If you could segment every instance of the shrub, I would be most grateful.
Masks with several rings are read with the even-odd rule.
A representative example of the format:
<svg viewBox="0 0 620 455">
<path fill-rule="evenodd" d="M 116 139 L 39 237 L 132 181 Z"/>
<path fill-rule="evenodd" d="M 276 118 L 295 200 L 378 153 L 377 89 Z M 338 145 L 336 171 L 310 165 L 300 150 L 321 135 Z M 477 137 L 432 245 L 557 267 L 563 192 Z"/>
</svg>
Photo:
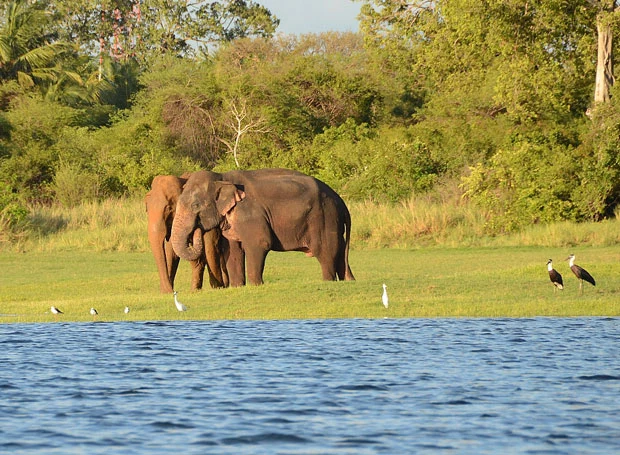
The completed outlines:
<svg viewBox="0 0 620 455">
<path fill-rule="evenodd" d="M 413 193 L 426 192 L 432 188 L 443 170 L 442 164 L 433 159 L 427 146 L 405 128 L 385 129 L 373 132 L 364 125 L 356 126 L 348 122 L 334 131 L 328 130 L 314 141 L 313 152 L 320 154 L 317 175 L 324 181 L 351 198 L 359 200 L 367 199 L 396 202 L 407 198 Z"/>
<path fill-rule="evenodd" d="M 22 232 L 26 227 L 26 222 L 29 211 L 24 204 L 20 201 L 18 196 L 7 183 L 0 182 L 0 244 L 13 244 L 16 239 L 22 236 Z"/>
<path fill-rule="evenodd" d="M 98 175 L 79 166 L 80 165 L 69 163 L 61 163 L 56 171 L 52 186 L 56 197 L 56 201 L 66 207 L 73 207 L 83 202 L 93 201 L 98 199 L 102 194 L 101 182 Z"/>
<path fill-rule="evenodd" d="M 494 155 L 488 164 L 479 163 L 470 168 L 470 174 L 462 179 L 462 186 L 465 196 L 486 211 L 488 222 L 487 226 L 490 233 L 511 232 L 528 225 L 542 222 L 546 223 L 563 220 L 576 220 L 583 217 L 572 199 L 573 191 L 578 182 L 578 161 L 575 156 L 578 151 L 568 139 L 560 134 L 553 133 L 546 136 L 533 134 L 528 137 L 516 137 L 511 147 L 504 148 Z"/>
<path fill-rule="evenodd" d="M 10 228 L 14 228 L 25 220 L 28 214 L 28 210 L 19 199 L 18 194 L 12 191 L 12 189 L 7 183 L 0 182 L 0 223 Z"/>
</svg>

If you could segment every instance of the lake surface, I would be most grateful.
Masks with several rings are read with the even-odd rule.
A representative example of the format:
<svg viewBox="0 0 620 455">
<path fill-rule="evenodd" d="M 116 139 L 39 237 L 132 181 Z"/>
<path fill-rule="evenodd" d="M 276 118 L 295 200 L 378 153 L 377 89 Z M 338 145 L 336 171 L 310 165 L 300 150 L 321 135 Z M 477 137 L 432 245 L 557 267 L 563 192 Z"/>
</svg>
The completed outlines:
<svg viewBox="0 0 620 455">
<path fill-rule="evenodd" d="M 532 319 L 416 319 L 273 321 L 66 323 L 0 325 L 0 453 L 89 454 L 361 454 L 463 453 L 600 454 L 620 453 L 620 318 L 536 318 Z"/>
</svg>

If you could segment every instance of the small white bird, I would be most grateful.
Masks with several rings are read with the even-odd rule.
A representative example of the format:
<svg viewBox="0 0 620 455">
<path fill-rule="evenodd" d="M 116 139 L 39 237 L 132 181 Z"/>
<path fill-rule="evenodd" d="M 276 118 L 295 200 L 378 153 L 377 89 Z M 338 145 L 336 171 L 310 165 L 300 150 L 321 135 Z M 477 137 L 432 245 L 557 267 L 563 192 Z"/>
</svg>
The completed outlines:
<svg viewBox="0 0 620 455">
<path fill-rule="evenodd" d="M 187 307 L 185 305 L 178 301 L 177 296 L 177 291 L 175 291 L 173 292 L 175 305 L 178 311 L 183 312 L 183 311 L 187 311 Z"/>
<path fill-rule="evenodd" d="M 61 310 L 54 306 L 51 306 L 51 311 L 54 315 L 63 314 L 64 314 Z"/>
<path fill-rule="evenodd" d="M 128 306 L 127 305 L 124 309 L 124 313 L 127 314 L 131 311 L 130 310 Z"/>
<path fill-rule="evenodd" d="M 98 314 L 97 310 L 95 308 L 91 308 L 90 311 L 90 313 L 93 317 L 93 321 L 95 318 Z"/>
<path fill-rule="evenodd" d="M 383 285 L 383 289 L 382 302 L 385 308 L 388 308 L 388 300 L 387 287 L 385 283 Z"/>
</svg>

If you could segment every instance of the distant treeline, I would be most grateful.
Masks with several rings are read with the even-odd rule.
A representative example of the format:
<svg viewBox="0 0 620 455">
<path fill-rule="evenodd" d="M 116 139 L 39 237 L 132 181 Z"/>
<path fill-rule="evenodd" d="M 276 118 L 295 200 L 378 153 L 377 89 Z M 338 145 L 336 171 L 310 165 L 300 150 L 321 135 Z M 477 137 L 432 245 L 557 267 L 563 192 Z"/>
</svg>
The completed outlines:
<svg viewBox="0 0 620 455">
<path fill-rule="evenodd" d="M 476 205 L 486 218 L 488 234 L 508 232 L 536 222 L 599 220 L 613 215 L 620 195 L 620 115 L 612 74 L 608 76 L 610 93 L 603 102 L 594 102 L 597 61 L 597 37 L 604 28 L 613 33 L 617 26 L 615 2 L 580 0 L 530 0 L 411 0 L 361 0 L 360 33 L 329 33 L 294 36 L 277 35 L 278 20 L 257 1 L 188 2 L 155 0 L 96 1 L 92 0 L 40 1 L 0 1 L 0 222 L 11 227 L 23 222 L 34 204 L 57 204 L 71 208 L 79 203 L 145 192 L 154 176 L 203 169 L 282 167 L 297 169 L 324 180 L 347 199 L 395 203 L 423 193 L 439 200 L 457 189 L 466 204 Z"/>
</svg>

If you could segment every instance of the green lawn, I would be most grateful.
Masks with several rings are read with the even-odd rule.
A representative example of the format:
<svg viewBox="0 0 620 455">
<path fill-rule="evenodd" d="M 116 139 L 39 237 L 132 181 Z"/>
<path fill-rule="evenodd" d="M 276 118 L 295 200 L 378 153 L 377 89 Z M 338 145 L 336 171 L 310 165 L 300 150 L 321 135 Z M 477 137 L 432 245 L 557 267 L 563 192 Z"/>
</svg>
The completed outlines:
<svg viewBox="0 0 620 455">
<path fill-rule="evenodd" d="M 185 313 L 176 312 L 171 295 L 160 295 L 156 269 L 150 253 L 111 252 L 91 254 L 84 252 L 1 253 L 0 258 L 0 322 L 93 321 L 88 312 L 92 306 L 99 311 L 98 321 L 134 320 L 275 319 L 306 318 L 454 317 L 605 316 L 620 316 L 620 246 L 572 249 L 536 247 L 395 249 L 352 250 L 350 262 L 357 282 L 325 282 L 321 280 L 318 262 L 299 253 L 269 253 L 264 285 L 190 292 L 189 264 L 181 262 L 176 286 L 180 300 L 190 309 Z M 597 280 L 597 287 L 584 283 L 584 295 L 578 296 L 578 284 L 564 259 L 571 251 L 577 255 L 576 263 L 587 269 Z M 564 276 L 565 290 L 554 293 L 546 271 L 547 258 L 553 258 L 555 267 Z M 389 286 L 390 306 L 387 310 L 380 304 L 383 282 Z M 49 312 L 51 304 L 58 307 L 66 313 L 56 317 Z M 127 304 L 132 309 L 128 316 L 122 312 Z"/>
</svg>

